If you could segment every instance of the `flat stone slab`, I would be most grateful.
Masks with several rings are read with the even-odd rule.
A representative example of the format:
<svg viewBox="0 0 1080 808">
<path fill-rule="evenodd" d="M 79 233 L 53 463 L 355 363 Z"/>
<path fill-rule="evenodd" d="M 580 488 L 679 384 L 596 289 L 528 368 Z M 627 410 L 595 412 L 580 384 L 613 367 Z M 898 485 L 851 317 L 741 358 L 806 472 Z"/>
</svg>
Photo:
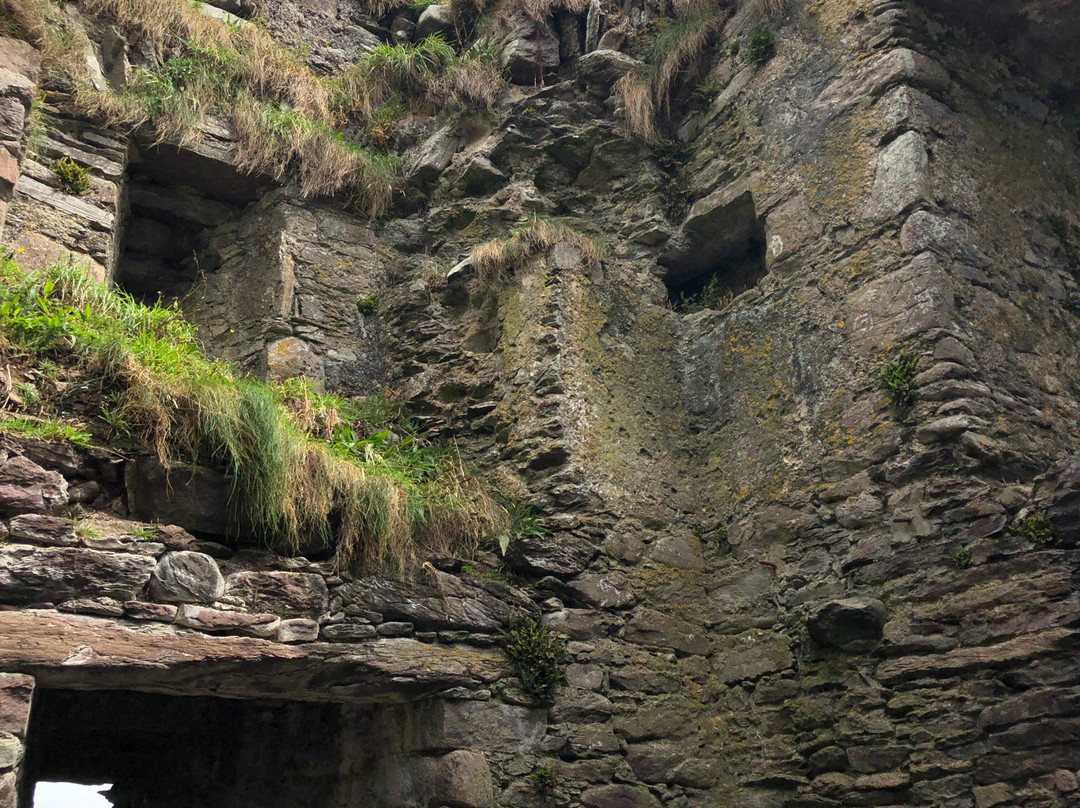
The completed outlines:
<svg viewBox="0 0 1080 808">
<path fill-rule="evenodd" d="M 462 646 L 439 648 L 409 639 L 377 639 L 362 644 L 324 643 L 289 645 L 248 637 L 212 636 L 157 623 L 129 624 L 119 620 L 58 613 L 50 610 L 0 611 L 0 669 L 17 669 L 36 678 L 38 687 L 72 689 L 133 689 L 170 694 L 333 702 L 381 703 L 414 701 L 454 687 L 475 688 L 499 679 L 507 665 L 506 657 L 499 651 Z"/>
</svg>

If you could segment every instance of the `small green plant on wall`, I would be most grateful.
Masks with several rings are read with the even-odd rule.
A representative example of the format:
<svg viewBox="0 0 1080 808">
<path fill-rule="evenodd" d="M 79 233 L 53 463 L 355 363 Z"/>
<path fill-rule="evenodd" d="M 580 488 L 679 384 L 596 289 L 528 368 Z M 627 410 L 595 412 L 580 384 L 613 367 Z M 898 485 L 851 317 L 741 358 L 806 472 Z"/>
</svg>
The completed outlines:
<svg viewBox="0 0 1080 808">
<path fill-rule="evenodd" d="M 758 27 L 751 32 L 748 43 L 744 52 L 747 62 L 753 65 L 760 66 L 768 62 L 775 53 L 775 39 L 767 27 Z"/>
<path fill-rule="evenodd" d="M 558 775 L 553 767 L 549 765 L 542 764 L 536 766 L 530 774 L 529 779 L 537 793 L 543 797 L 547 797 L 551 795 L 557 787 L 559 779 Z"/>
<path fill-rule="evenodd" d="M 506 643 L 505 650 L 526 692 L 541 699 L 550 699 L 562 676 L 559 660 L 565 649 L 565 640 L 556 630 L 528 618 L 516 618 L 511 620 L 510 627 L 502 633 Z"/>
<path fill-rule="evenodd" d="M 89 173 L 87 169 L 68 157 L 63 157 L 53 162 L 52 170 L 57 179 L 61 189 L 70 194 L 80 196 L 86 193 L 89 189 Z"/>
<path fill-rule="evenodd" d="M 878 373 L 878 381 L 881 389 L 888 394 L 894 407 L 901 410 L 909 407 L 914 403 L 916 386 L 914 381 L 919 360 L 918 355 L 909 352 L 904 348 L 900 348 L 894 356 L 883 363 Z"/>
<path fill-rule="evenodd" d="M 962 545 L 957 548 L 952 557 L 953 566 L 959 569 L 965 569 L 971 566 L 973 562 L 972 556 L 969 550 Z"/>
<path fill-rule="evenodd" d="M 1056 530 L 1052 522 L 1042 513 L 1034 512 L 1014 521 L 1011 527 L 1013 533 L 1038 545 L 1047 546 L 1054 544 L 1057 540 Z"/>
</svg>

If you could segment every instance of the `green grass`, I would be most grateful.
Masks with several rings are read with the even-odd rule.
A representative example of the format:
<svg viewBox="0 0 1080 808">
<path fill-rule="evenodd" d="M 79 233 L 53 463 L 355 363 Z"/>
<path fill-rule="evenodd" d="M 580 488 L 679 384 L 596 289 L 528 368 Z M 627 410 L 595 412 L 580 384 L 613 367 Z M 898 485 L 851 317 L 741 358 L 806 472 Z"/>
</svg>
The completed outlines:
<svg viewBox="0 0 1080 808">
<path fill-rule="evenodd" d="M 393 407 L 376 400 L 356 404 L 314 390 L 305 379 L 276 384 L 237 374 L 225 363 L 205 358 L 196 343 L 195 330 L 174 306 L 146 306 L 93 280 L 78 267 L 60 266 L 24 275 L 10 258 L 0 261 L 0 332 L 7 354 L 23 364 L 46 359 L 100 381 L 98 408 L 108 406 L 111 429 L 121 423 L 165 464 L 196 463 L 220 468 L 234 479 L 234 505 L 267 544 L 288 551 L 319 544 L 335 547 L 342 568 L 410 568 L 430 553 L 465 549 L 506 529 L 508 516 L 465 471 L 453 452 L 426 444 L 393 415 Z M 43 426 L 46 422 L 10 418 L 6 427 L 23 431 L 53 429 L 58 438 L 86 443 L 88 433 Z"/>
<path fill-rule="evenodd" d="M 1013 533 L 1040 546 L 1049 546 L 1055 544 L 1057 540 L 1056 526 L 1042 513 L 1035 512 L 1015 521 L 1010 528 Z"/>
<path fill-rule="evenodd" d="M 77 425 L 54 419 L 11 416 L 2 416 L 0 420 L 0 433 L 12 433 L 39 438 L 50 441 L 66 443 L 87 449 L 91 444 L 92 436 L 84 426 Z"/>
<path fill-rule="evenodd" d="M 231 27 L 201 15 L 184 0 L 85 0 L 79 7 L 82 14 L 119 26 L 131 40 L 139 40 L 143 58 L 126 88 L 120 94 L 94 89 L 82 56 L 89 44 L 84 33 L 56 5 L 45 0 L 0 0 L 0 27 L 43 47 L 48 86 L 62 87 L 84 115 L 118 127 L 151 129 L 160 140 L 187 145 L 199 140 L 208 115 L 222 117 L 237 131 L 237 160 L 244 170 L 265 172 L 284 182 L 297 182 L 304 196 L 341 195 L 372 216 L 388 208 L 398 181 L 399 161 L 367 151 L 386 149 L 392 122 L 408 111 L 427 113 L 444 109 L 490 107 L 504 83 L 495 60 L 484 53 L 459 53 L 436 35 L 415 44 L 380 45 L 336 77 L 316 75 L 300 55 L 281 46 L 257 26 Z"/>
<path fill-rule="evenodd" d="M 761 66 L 767 63 L 775 53 L 775 39 L 767 27 L 758 27 L 751 32 L 744 54 L 747 62 L 756 66 Z"/>
</svg>

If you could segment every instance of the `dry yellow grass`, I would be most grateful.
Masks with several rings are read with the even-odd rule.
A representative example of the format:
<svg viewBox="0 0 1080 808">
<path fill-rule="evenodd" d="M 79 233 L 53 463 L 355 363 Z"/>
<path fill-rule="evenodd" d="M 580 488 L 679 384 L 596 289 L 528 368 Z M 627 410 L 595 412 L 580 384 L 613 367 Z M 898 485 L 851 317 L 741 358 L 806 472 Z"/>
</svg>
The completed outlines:
<svg viewBox="0 0 1080 808">
<path fill-rule="evenodd" d="M 508 238 L 491 240 L 474 248 L 471 253 L 473 266 L 479 278 L 486 283 L 500 280 L 510 271 L 522 266 L 533 256 L 546 251 L 560 243 L 566 243 L 580 250 L 585 265 L 590 267 L 599 266 L 604 251 L 598 242 L 562 223 L 545 219 L 534 218 L 525 226 L 511 234 Z"/>
</svg>

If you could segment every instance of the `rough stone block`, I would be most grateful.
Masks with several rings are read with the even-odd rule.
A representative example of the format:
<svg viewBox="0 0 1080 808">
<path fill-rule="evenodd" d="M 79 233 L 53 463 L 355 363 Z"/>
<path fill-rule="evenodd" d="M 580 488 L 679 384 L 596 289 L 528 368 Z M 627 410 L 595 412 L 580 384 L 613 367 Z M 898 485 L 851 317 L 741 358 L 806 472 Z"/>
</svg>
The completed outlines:
<svg viewBox="0 0 1080 808">
<path fill-rule="evenodd" d="M 899 137 L 882 150 L 878 158 L 874 184 L 862 214 L 864 218 L 874 221 L 882 221 L 901 214 L 921 203 L 929 201 L 929 158 L 924 137 L 916 132 L 907 132 Z"/>
<path fill-rule="evenodd" d="M 589 789 L 582 793 L 581 800 L 585 808 L 660 808 L 661 802 L 644 786 L 617 784 L 612 784 Z"/>
<path fill-rule="evenodd" d="M 471 749 L 519 753 L 535 751 L 544 735 L 546 724 L 546 709 L 507 705 L 499 702 L 454 701 L 437 703 L 429 712 L 419 714 L 415 737 L 416 748 L 423 750 L 452 749 Z"/>
<path fill-rule="evenodd" d="M 709 641 L 703 629 L 676 617 L 662 614 L 651 610 L 643 609 L 626 625 L 623 638 L 629 642 L 642 645 L 669 648 L 688 654 L 705 655 L 709 652 Z"/>
<path fill-rule="evenodd" d="M 159 561 L 150 580 L 149 591 L 154 600 L 176 603 L 206 603 L 215 601 L 221 597 L 225 588 L 225 581 L 214 559 L 202 553 L 186 551 L 167 552 Z"/>
<path fill-rule="evenodd" d="M 27 728 L 35 684 L 34 678 L 25 674 L 3 673 L 0 676 L 0 731 L 9 733 L 24 739 Z"/>
<path fill-rule="evenodd" d="M 312 573 L 274 572 L 240 572 L 229 575 L 226 580 L 226 594 L 241 598 L 252 609 L 274 613 L 284 617 L 303 617 L 315 620 L 329 610 L 329 595 L 326 583 L 322 576 Z"/>
<path fill-rule="evenodd" d="M 44 514 L 24 514 L 12 518 L 9 523 L 9 534 L 12 539 L 39 544 L 58 546 L 77 546 L 79 542 L 74 523 L 70 520 Z"/>
<path fill-rule="evenodd" d="M 277 633 L 277 641 L 284 643 L 314 642 L 318 639 L 319 627 L 316 621 L 303 618 L 292 618 L 280 621 Z"/>
<path fill-rule="evenodd" d="M 0 467 L 0 512 L 9 514 L 31 511 L 42 511 L 51 510 L 66 504 L 68 500 L 68 484 L 61 474 L 55 471 L 47 471 L 27 458 L 15 455 Z"/>
<path fill-rule="evenodd" d="M 243 612 L 233 612 L 202 607 L 194 604 L 181 604 L 176 615 L 176 624 L 188 628 L 209 632 L 233 632 L 266 639 L 276 638 L 281 621 L 275 614 L 251 614 Z"/>
<path fill-rule="evenodd" d="M 601 575 L 589 575 L 583 576 L 569 583 L 569 588 L 579 595 L 588 605 L 597 608 L 607 608 L 616 609 L 625 608 L 633 605 L 636 599 L 625 577 L 617 573 Z"/>
<path fill-rule="evenodd" d="M 58 602 L 76 598 L 109 597 L 122 601 L 131 600 L 146 585 L 155 566 L 154 559 L 130 553 L 101 552 L 87 549 L 44 547 L 15 544 L 0 545 L 0 601 L 11 603 Z"/>
</svg>

